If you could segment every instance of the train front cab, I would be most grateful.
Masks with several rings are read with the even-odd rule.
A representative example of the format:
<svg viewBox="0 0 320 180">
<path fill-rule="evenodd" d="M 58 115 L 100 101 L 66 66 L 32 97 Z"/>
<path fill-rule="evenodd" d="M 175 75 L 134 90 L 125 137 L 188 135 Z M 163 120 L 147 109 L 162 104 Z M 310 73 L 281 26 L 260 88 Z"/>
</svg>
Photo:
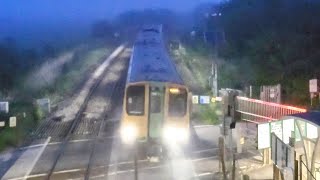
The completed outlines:
<svg viewBox="0 0 320 180">
<path fill-rule="evenodd" d="M 121 126 L 121 138 L 124 143 L 128 144 L 138 142 L 154 142 L 163 144 L 164 143 L 179 143 L 184 144 L 188 143 L 189 138 L 190 118 L 190 97 L 191 95 L 186 87 L 182 85 L 168 83 L 150 82 L 143 82 L 141 83 L 127 84 L 124 98 L 122 119 Z"/>
</svg>

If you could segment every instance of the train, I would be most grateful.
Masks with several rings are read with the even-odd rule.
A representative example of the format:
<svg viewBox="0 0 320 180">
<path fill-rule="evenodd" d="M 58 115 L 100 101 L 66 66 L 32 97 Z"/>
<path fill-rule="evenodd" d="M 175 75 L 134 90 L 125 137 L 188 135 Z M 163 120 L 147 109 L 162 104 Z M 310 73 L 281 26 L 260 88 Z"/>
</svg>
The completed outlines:
<svg viewBox="0 0 320 180">
<path fill-rule="evenodd" d="M 190 122 L 191 100 L 192 95 L 188 88 L 183 81 L 177 70 L 174 62 L 170 57 L 163 38 L 163 34 L 162 25 L 149 25 L 143 27 L 138 34 L 133 46 L 132 52 L 129 65 L 123 103 L 123 109 L 120 127 L 120 133 L 122 142 L 126 144 L 142 143 L 161 144 L 173 143 L 174 144 L 187 144 L 190 136 Z"/>
</svg>

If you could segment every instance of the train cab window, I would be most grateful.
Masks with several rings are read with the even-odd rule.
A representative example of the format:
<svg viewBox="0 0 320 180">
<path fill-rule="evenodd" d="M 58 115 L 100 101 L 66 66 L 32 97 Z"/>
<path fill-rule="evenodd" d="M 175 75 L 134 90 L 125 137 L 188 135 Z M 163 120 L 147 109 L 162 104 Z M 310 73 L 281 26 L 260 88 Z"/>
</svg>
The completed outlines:
<svg viewBox="0 0 320 180">
<path fill-rule="evenodd" d="M 127 88 L 127 93 L 126 106 L 126 110 L 129 115 L 143 115 L 144 113 L 145 92 L 145 87 L 143 86 L 131 86 Z"/>
<path fill-rule="evenodd" d="M 170 88 L 169 91 L 169 116 L 180 117 L 185 115 L 186 114 L 187 106 L 187 92 L 185 89 L 175 88 Z"/>
</svg>

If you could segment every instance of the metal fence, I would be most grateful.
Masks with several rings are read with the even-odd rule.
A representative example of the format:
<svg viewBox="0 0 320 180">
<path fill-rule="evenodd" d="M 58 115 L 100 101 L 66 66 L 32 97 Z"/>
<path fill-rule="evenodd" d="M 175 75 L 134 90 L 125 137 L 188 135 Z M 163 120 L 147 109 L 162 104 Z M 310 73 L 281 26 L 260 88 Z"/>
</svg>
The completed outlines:
<svg viewBox="0 0 320 180">
<path fill-rule="evenodd" d="M 237 96 L 236 101 L 237 106 L 236 107 L 236 111 L 239 112 L 242 120 L 252 121 L 258 123 L 268 122 L 271 121 L 276 120 L 282 117 L 287 115 L 299 113 L 306 112 L 306 109 L 299 108 L 291 106 L 284 105 L 276 103 L 273 103 L 245 97 Z"/>
</svg>

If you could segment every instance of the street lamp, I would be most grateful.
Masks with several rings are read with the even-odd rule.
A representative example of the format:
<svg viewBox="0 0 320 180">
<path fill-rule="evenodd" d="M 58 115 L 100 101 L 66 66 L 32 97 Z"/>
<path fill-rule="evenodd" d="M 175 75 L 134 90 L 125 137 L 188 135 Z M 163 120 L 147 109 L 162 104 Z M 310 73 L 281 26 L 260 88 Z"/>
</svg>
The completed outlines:
<svg viewBox="0 0 320 180">
<path fill-rule="evenodd" d="M 222 15 L 222 13 L 214 13 L 210 15 L 213 17 L 218 16 L 220 16 Z"/>
</svg>

